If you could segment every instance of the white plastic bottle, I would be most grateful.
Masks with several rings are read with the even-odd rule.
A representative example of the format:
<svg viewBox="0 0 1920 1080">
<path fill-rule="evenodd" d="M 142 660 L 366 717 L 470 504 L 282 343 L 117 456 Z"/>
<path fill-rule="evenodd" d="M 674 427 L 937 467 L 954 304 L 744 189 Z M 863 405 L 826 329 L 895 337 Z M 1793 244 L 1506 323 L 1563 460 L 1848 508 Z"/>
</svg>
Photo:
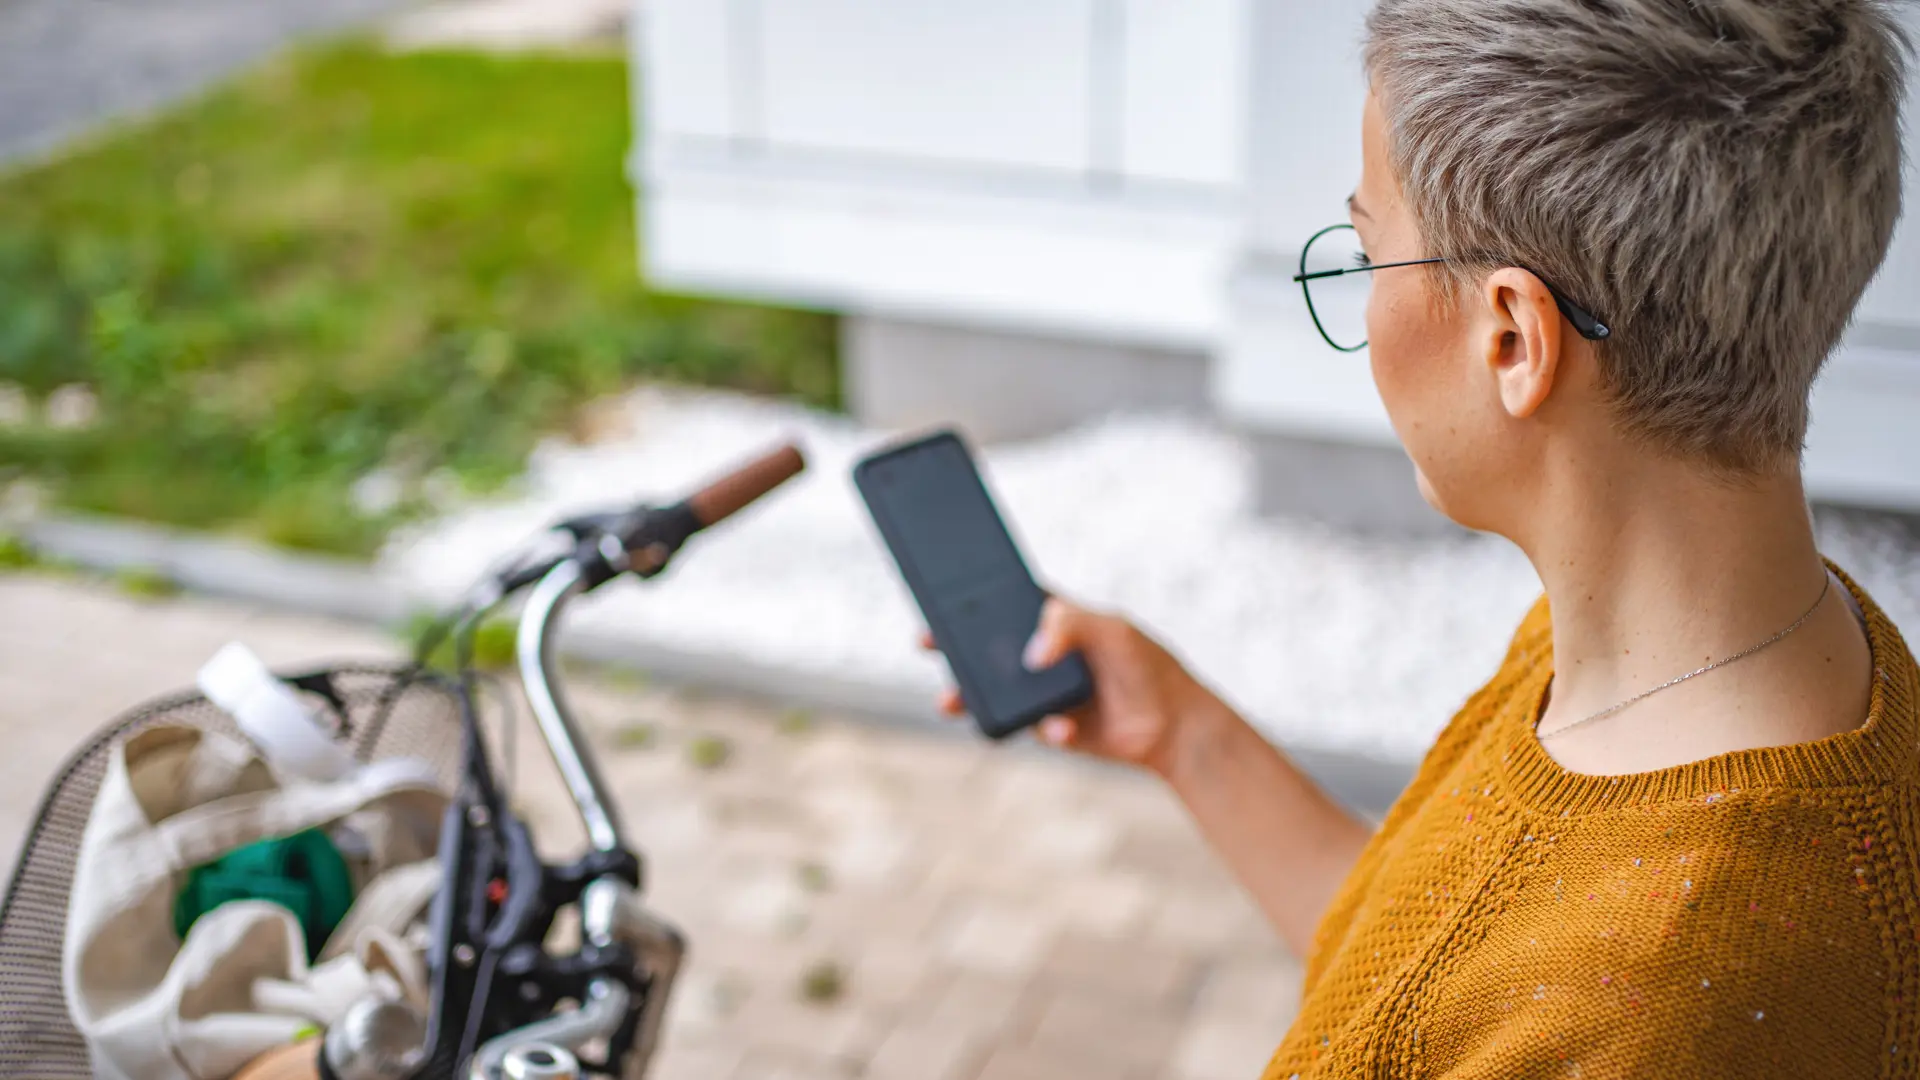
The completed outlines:
<svg viewBox="0 0 1920 1080">
<path fill-rule="evenodd" d="M 231 715 L 276 773 L 325 783 L 341 779 L 355 770 L 357 762 L 333 738 L 294 688 L 274 676 L 253 651 L 237 641 L 224 646 L 198 673 L 198 686 L 210 701 Z"/>
</svg>

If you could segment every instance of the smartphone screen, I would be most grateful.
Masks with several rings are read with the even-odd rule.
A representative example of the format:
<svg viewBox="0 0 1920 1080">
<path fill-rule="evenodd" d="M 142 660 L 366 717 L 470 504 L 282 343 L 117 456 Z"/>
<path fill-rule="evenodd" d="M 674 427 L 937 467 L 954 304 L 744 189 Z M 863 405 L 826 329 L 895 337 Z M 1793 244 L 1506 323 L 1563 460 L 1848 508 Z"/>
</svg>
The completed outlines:
<svg viewBox="0 0 1920 1080">
<path fill-rule="evenodd" d="M 984 733 L 1001 739 L 1047 715 L 1084 702 L 1091 694 L 1091 676 L 1079 655 L 1042 671 L 1028 671 L 1021 656 L 1037 624 L 1045 593 L 1035 582 L 980 477 L 965 444 L 952 432 L 943 432 L 872 455 L 855 466 L 856 484 L 953 673 L 965 703 Z"/>
</svg>

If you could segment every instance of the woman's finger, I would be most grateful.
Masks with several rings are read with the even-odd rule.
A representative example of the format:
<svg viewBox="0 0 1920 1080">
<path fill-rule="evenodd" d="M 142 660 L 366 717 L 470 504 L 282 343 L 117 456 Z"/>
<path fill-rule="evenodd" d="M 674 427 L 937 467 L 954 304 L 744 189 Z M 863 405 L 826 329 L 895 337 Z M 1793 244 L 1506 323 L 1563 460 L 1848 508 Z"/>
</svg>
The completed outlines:
<svg viewBox="0 0 1920 1080">
<path fill-rule="evenodd" d="M 1023 664 L 1030 670 L 1040 670 L 1056 665 L 1075 645 L 1074 637 L 1077 610 L 1067 603 L 1055 597 L 1048 597 L 1042 607 L 1038 627 L 1023 651 Z"/>
<path fill-rule="evenodd" d="M 933 636 L 930 630 L 923 630 L 918 637 L 918 644 L 921 649 L 931 651 L 936 651 L 937 649 Z"/>
<path fill-rule="evenodd" d="M 949 687 L 941 693 L 937 706 L 938 710 L 942 715 L 949 717 L 959 717 L 964 716 L 966 711 L 964 703 L 958 690 Z"/>
<path fill-rule="evenodd" d="M 1074 744 L 1078 731 L 1078 723 L 1066 715 L 1050 715 L 1040 721 L 1037 728 L 1037 735 L 1041 742 L 1056 748 L 1068 748 Z"/>
</svg>

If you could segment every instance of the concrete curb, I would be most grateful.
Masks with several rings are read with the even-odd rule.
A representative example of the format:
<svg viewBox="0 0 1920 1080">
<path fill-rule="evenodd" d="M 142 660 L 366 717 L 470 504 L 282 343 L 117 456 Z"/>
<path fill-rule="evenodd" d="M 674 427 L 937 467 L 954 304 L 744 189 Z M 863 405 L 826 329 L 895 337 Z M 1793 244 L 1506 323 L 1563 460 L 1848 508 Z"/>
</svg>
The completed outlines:
<svg viewBox="0 0 1920 1080">
<path fill-rule="evenodd" d="M 17 524 L 14 530 L 40 553 L 97 571 L 154 570 L 193 592 L 260 603 L 271 607 L 362 623 L 396 626 L 418 607 L 409 603 L 406 591 L 364 564 L 321 556 L 291 553 L 263 544 L 120 520 L 62 515 L 38 516 Z"/>
<path fill-rule="evenodd" d="M 102 572 L 140 569 L 160 572 L 189 591 L 353 622 L 395 627 L 429 603 L 400 582 L 364 564 L 316 555 L 293 553 L 262 544 L 123 520 L 71 515 L 40 515 L 15 524 L 13 529 L 39 552 Z M 666 683 L 719 690 L 788 706 L 815 709 L 878 724 L 957 734 L 962 730 L 938 718 L 920 691 L 766 664 L 717 653 L 681 649 L 588 625 L 569 630 L 560 645 L 571 658 L 637 670 Z M 1414 763 L 1308 748 L 1291 748 L 1289 756 L 1347 806 L 1372 818 L 1381 815 L 1411 776 Z"/>
</svg>

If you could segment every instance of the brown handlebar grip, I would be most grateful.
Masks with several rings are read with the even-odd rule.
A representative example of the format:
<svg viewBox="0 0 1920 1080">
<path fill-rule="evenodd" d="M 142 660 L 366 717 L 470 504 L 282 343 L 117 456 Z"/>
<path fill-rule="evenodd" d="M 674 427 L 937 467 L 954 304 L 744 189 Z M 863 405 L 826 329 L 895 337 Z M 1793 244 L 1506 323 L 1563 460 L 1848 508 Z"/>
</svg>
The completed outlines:
<svg viewBox="0 0 1920 1080">
<path fill-rule="evenodd" d="M 731 515 L 804 470 L 805 459 L 796 445 L 790 443 L 755 460 L 717 480 L 686 500 L 687 504 L 702 527 L 710 526 Z"/>
</svg>

